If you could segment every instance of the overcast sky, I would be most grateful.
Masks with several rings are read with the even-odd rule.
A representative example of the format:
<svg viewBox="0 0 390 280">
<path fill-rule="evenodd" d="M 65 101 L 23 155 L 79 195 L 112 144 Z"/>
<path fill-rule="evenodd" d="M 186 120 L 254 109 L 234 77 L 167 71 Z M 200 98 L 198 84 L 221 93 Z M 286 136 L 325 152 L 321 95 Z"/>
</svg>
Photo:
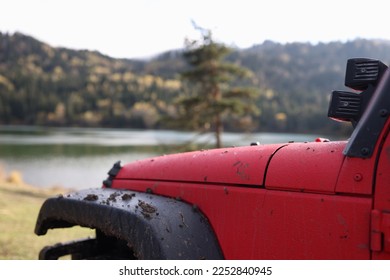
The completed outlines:
<svg viewBox="0 0 390 280">
<path fill-rule="evenodd" d="M 309 42 L 314 43 L 340 40 L 345 41 L 359 38 L 390 39 L 388 4 L 386 0 L 270 0 L 0 0 L 0 32 L 21 32 L 32 36 L 53 46 L 80 49 L 97 50 L 104 54 L 119 58 L 145 58 L 168 50 L 182 48 L 186 37 L 199 38 L 190 21 L 195 21 L 198 25 L 211 30 L 215 39 L 228 45 L 244 48 L 270 40 L 283 43 L 290 42 Z"/>
</svg>

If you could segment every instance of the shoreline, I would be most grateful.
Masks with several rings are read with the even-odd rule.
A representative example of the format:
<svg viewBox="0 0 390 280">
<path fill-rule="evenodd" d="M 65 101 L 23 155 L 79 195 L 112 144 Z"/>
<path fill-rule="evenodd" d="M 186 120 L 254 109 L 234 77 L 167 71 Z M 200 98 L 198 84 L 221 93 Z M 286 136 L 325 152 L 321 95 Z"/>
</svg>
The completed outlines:
<svg viewBox="0 0 390 280">
<path fill-rule="evenodd" d="M 0 165 L 0 184 L 1 188 L 9 190 L 16 190 L 20 191 L 22 190 L 27 193 L 31 193 L 31 195 L 35 195 L 39 194 L 47 197 L 55 195 L 58 195 L 72 191 L 75 189 L 72 189 L 60 186 L 49 186 L 51 187 L 36 186 L 26 183 L 23 179 L 23 173 L 17 170 L 11 170 L 10 172 L 6 172 L 4 165 Z"/>
</svg>

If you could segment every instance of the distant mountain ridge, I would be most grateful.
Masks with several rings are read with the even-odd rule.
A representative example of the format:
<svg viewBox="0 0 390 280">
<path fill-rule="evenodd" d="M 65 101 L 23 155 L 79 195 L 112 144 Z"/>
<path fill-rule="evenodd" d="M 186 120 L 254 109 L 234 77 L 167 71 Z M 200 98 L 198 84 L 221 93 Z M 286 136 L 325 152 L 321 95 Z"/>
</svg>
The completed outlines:
<svg viewBox="0 0 390 280">
<path fill-rule="evenodd" d="M 181 50 L 168 51 L 148 60 L 122 59 L 115 59 L 95 51 L 55 48 L 32 37 L 19 33 L 9 34 L 0 33 L 0 124 L 20 124 L 82 126 L 109 126 L 135 128 L 168 128 L 160 120 L 162 116 L 175 114 L 174 99 L 181 94 L 181 83 L 178 75 L 186 66 L 181 56 Z M 390 41 L 359 39 L 343 43 L 339 42 L 313 44 L 307 43 L 296 43 L 282 44 L 270 41 L 244 49 L 235 49 L 227 59 L 252 70 L 255 76 L 247 83 L 260 89 L 260 97 L 256 101 L 262 113 L 252 125 L 253 130 L 261 131 L 308 132 L 332 133 L 345 130 L 345 127 L 331 121 L 326 116 L 329 96 L 332 90 L 343 89 L 346 60 L 352 57 L 368 57 L 382 60 L 387 65 L 390 61 Z M 227 130 L 235 130 L 232 120 L 226 119 Z"/>
</svg>

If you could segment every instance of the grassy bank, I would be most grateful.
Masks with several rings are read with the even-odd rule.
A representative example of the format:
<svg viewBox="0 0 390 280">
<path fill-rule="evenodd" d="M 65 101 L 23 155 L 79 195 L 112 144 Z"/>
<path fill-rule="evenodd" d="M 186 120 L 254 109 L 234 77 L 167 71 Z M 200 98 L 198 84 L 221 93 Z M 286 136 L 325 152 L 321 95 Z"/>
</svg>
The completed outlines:
<svg viewBox="0 0 390 280">
<path fill-rule="evenodd" d="M 35 236 L 34 229 L 39 210 L 45 199 L 65 192 L 60 189 L 43 189 L 37 188 L 24 184 L 19 174 L 14 172 L 9 175 L 0 174 L 0 259 L 18 260 L 16 259 L 31 260 L 37 259 L 40 249 L 47 245 L 51 245 L 57 243 L 94 235 L 92 230 L 77 227 L 66 229 L 51 230 L 44 236 Z"/>
</svg>

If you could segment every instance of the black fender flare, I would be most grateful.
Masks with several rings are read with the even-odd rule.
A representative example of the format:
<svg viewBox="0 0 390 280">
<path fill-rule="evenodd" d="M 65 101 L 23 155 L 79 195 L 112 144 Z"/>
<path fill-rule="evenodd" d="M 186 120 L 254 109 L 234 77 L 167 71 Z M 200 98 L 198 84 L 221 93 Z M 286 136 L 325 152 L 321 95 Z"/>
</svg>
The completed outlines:
<svg viewBox="0 0 390 280">
<path fill-rule="evenodd" d="M 35 231 L 36 235 L 45 235 L 49 229 L 71 227 L 75 225 L 98 229 L 106 235 L 114 237 L 124 241 L 136 254 L 139 259 L 223 259 L 223 254 L 216 237 L 207 219 L 196 207 L 175 199 L 152 194 L 132 191 L 103 188 L 99 189 L 89 189 L 70 193 L 47 199 L 43 204 L 38 215 Z"/>
</svg>

